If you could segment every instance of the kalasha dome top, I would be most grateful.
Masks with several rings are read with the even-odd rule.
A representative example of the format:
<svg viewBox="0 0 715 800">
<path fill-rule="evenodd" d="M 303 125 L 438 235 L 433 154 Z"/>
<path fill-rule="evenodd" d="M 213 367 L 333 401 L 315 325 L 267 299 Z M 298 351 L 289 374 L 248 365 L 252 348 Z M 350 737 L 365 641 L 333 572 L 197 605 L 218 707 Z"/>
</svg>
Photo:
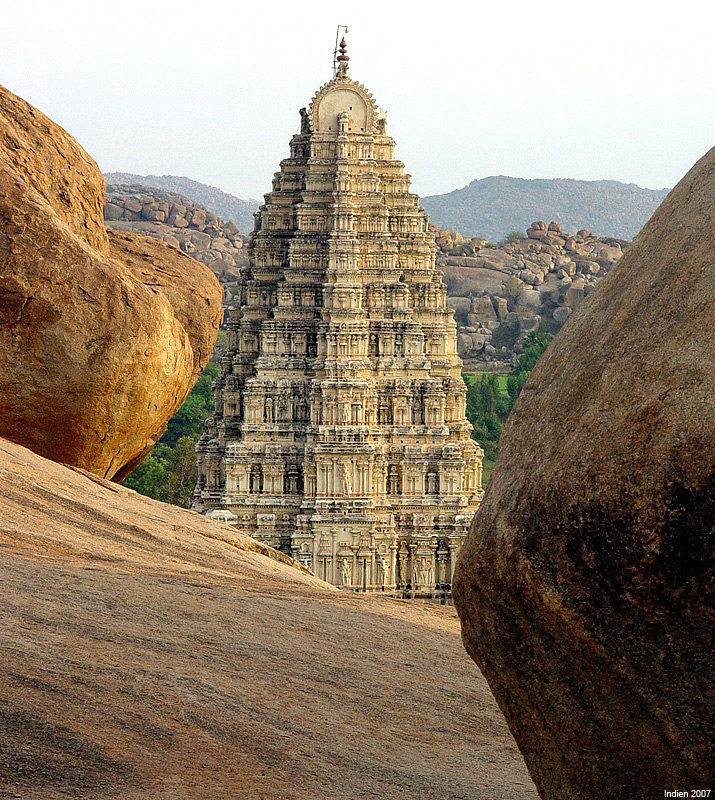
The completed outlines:
<svg viewBox="0 0 715 800">
<path fill-rule="evenodd" d="M 435 270 L 435 243 L 403 164 L 395 159 L 395 143 L 386 131 L 386 114 L 377 108 L 370 92 L 350 78 L 344 38 L 335 76 L 317 92 L 308 110 L 301 109 L 301 125 L 258 213 L 249 246 L 249 266 L 242 270 L 228 322 L 228 350 L 215 383 L 215 409 L 198 444 L 199 477 L 193 508 L 233 522 L 239 529 L 297 558 L 320 577 L 347 590 L 375 590 L 410 596 L 441 596 L 449 592 L 453 565 L 481 496 L 482 449 L 470 438 L 471 427 L 465 417 L 466 392 L 456 348 L 456 329 L 441 273 Z"/>
</svg>

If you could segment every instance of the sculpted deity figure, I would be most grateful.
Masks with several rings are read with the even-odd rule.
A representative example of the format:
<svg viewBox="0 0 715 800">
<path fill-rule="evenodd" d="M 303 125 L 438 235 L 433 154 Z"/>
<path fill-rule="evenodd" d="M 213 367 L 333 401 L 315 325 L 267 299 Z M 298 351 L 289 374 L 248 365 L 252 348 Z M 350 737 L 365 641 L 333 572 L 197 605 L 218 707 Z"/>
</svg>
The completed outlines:
<svg viewBox="0 0 715 800">
<path fill-rule="evenodd" d="M 402 542 L 400 546 L 399 555 L 399 575 L 400 583 L 403 587 L 406 586 L 409 581 L 408 572 L 408 549 L 406 543 Z"/>
<path fill-rule="evenodd" d="M 423 580 L 423 569 L 422 560 L 413 555 L 412 572 L 412 589 L 422 586 Z"/>
<path fill-rule="evenodd" d="M 434 471 L 430 470 L 427 474 L 427 494 L 437 494 L 437 476 Z"/>
<path fill-rule="evenodd" d="M 427 588 L 431 588 L 434 581 L 434 572 L 430 557 L 422 556 L 420 560 L 420 564 L 418 576 L 418 581 L 420 585 Z"/>
<path fill-rule="evenodd" d="M 341 578 L 343 586 L 348 586 L 352 585 L 352 559 L 349 557 L 343 557 L 341 564 Z"/>
<path fill-rule="evenodd" d="M 426 586 L 428 582 L 427 577 L 427 561 L 426 557 L 422 556 L 417 561 L 415 567 L 415 584 L 420 587 Z"/>
<path fill-rule="evenodd" d="M 446 566 L 447 568 L 446 560 L 446 556 L 440 557 L 439 562 L 439 583 L 442 587 L 446 582 Z"/>
<path fill-rule="evenodd" d="M 380 583 L 383 587 L 390 585 L 390 566 L 389 562 L 387 558 L 384 558 L 379 561 L 380 569 Z"/>
<path fill-rule="evenodd" d="M 350 496 L 352 489 L 352 483 L 351 479 L 350 468 L 347 462 L 342 462 L 340 467 L 341 471 L 340 475 L 341 479 L 343 494 L 346 496 Z"/>
<path fill-rule="evenodd" d="M 341 403 L 340 408 L 340 421 L 342 425 L 347 425 L 349 422 L 349 407 L 347 403 Z"/>
</svg>

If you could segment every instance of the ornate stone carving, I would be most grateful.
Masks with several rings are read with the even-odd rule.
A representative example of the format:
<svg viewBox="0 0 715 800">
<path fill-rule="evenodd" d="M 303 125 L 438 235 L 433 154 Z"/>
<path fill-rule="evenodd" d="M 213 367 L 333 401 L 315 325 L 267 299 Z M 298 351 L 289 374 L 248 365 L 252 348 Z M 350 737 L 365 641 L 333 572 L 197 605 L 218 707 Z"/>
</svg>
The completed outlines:
<svg viewBox="0 0 715 800">
<path fill-rule="evenodd" d="M 347 497 L 351 495 L 352 489 L 351 471 L 349 466 L 346 462 L 342 462 L 340 466 L 342 490 L 343 495 Z"/>
<path fill-rule="evenodd" d="M 344 556 L 341 561 L 341 587 L 348 587 L 352 585 L 352 576 L 353 560 L 352 556 Z"/>
</svg>

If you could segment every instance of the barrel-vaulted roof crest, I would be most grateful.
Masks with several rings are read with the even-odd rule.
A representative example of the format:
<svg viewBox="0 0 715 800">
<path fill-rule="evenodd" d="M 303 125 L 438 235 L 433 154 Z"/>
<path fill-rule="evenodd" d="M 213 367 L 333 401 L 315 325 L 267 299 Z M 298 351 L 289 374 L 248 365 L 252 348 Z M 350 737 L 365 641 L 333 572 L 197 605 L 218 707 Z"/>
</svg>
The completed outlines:
<svg viewBox="0 0 715 800">
<path fill-rule="evenodd" d="M 332 114 L 340 106 L 347 102 L 348 106 L 344 111 L 355 111 L 355 116 L 359 118 L 364 110 L 364 120 L 360 120 L 361 124 L 356 125 L 355 132 L 373 133 L 376 118 L 378 110 L 377 105 L 371 93 L 361 84 L 351 79 L 348 70 L 348 58 L 345 54 L 344 38 L 341 44 L 341 55 L 338 59 L 339 63 L 336 77 L 323 85 L 312 99 L 309 110 L 312 132 L 326 132 L 335 130 L 335 126 L 326 124 L 325 119 L 325 112 L 328 106 Z M 364 109 L 353 108 L 349 106 L 350 93 L 357 95 L 362 101 L 360 105 L 364 105 Z M 335 102 L 323 105 L 328 95 L 334 95 L 337 102 L 339 97 L 343 102 L 338 102 L 335 109 Z"/>
</svg>

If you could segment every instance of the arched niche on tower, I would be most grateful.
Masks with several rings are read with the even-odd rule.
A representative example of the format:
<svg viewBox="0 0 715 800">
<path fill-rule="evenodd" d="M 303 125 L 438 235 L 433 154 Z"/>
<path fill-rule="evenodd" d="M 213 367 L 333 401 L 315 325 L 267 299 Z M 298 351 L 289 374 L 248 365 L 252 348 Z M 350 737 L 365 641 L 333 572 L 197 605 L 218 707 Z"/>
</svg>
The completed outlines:
<svg viewBox="0 0 715 800">
<path fill-rule="evenodd" d="M 335 89 L 327 94 L 319 103 L 317 109 L 317 123 L 313 130 L 320 133 L 333 132 L 338 131 L 338 115 L 344 112 L 348 115 L 347 132 L 365 133 L 368 129 L 367 124 L 368 115 L 367 106 L 363 98 L 355 91 L 344 89 Z"/>
<path fill-rule="evenodd" d="M 347 133 L 372 134 L 376 112 L 375 103 L 370 94 L 361 85 L 348 80 L 339 78 L 327 84 L 317 93 L 311 104 L 310 113 L 313 132 L 325 134 L 337 133 L 339 129 L 338 116 L 344 112 L 348 117 Z"/>
</svg>

